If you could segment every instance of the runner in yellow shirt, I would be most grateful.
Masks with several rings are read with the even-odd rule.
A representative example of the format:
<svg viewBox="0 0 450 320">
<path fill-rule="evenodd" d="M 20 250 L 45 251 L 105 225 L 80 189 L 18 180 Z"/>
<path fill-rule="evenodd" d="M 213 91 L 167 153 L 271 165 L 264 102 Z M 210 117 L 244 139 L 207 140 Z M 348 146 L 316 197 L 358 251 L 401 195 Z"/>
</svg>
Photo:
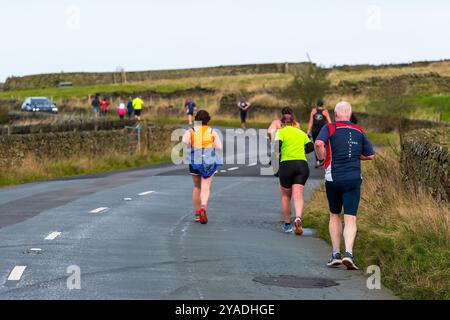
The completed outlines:
<svg viewBox="0 0 450 320">
<path fill-rule="evenodd" d="M 289 114 L 284 114 L 281 120 L 282 128 L 277 131 L 275 139 L 279 144 L 280 156 L 280 164 L 279 173 L 281 197 L 281 203 L 282 211 L 285 221 L 284 230 L 287 234 L 292 232 L 291 219 L 291 200 L 293 200 L 295 209 L 296 217 L 294 225 L 296 235 L 302 235 L 303 233 L 301 216 L 302 218 L 304 202 L 303 197 L 304 187 L 309 177 L 310 172 L 306 156 L 306 154 L 314 151 L 314 145 L 310 140 L 306 133 L 295 127 L 295 123 L 293 115 Z"/>
<path fill-rule="evenodd" d="M 141 118 L 141 114 L 144 103 L 142 99 L 138 97 L 137 96 L 134 100 L 133 98 L 132 104 L 134 109 L 135 119 L 139 120 L 140 122 Z"/>
</svg>

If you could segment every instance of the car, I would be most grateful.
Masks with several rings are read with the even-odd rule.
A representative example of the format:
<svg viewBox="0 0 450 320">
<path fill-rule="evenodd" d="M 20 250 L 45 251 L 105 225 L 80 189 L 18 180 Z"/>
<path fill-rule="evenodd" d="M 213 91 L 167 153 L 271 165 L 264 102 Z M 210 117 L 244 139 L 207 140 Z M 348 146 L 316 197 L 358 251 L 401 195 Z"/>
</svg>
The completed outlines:
<svg viewBox="0 0 450 320">
<path fill-rule="evenodd" d="M 29 112 L 47 112 L 51 113 L 56 114 L 58 113 L 58 109 L 52 101 L 46 97 L 30 97 L 26 98 L 21 108 L 22 111 Z"/>
</svg>

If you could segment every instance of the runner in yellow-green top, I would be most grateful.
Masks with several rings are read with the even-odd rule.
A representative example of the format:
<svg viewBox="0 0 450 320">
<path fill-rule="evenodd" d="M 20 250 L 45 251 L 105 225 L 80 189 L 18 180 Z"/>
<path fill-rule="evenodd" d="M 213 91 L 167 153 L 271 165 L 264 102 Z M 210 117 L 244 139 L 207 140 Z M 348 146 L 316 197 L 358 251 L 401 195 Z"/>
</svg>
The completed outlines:
<svg viewBox="0 0 450 320">
<path fill-rule="evenodd" d="M 138 97 L 137 96 L 134 100 L 133 98 L 132 105 L 134 110 L 135 118 L 138 120 L 140 120 L 142 110 L 143 106 L 144 103 L 142 99 Z"/>
<path fill-rule="evenodd" d="M 281 118 L 282 128 L 277 131 L 275 139 L 279 144 L 280 156 L 280 163 L 279 174 L 282 212 L 285 220 L 284 230 L 287 234 L 292 232 L 291 219 L 291 200 L 293 200 L 295 209 L 296 217 L 294 225 L 296 235 L 302 235 L 303 233 L 301 216 L 302 218 L 304 202 L 303 197 L 304 187 L 309 177 L 310 172 L 306 156 L 306 154 L 314 151 L 314 145 L 310 140 L 306 133 L 295 127 L 294 115 L 286 114 Z"/>
</svg>

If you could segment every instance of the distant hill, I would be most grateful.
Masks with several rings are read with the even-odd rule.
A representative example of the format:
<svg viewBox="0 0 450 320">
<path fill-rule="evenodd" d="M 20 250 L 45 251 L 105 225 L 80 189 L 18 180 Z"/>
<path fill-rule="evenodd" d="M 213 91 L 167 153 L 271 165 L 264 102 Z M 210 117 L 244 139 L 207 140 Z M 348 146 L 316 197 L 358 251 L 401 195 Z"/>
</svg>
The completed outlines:
<svg viewBox="0 0 450 320">
<path fill-rule="evenodd" d="M 166 80 L 197 77 L 230 76 L 258 74 L 267 74 L 288 73 L 297 68 L 308 64 L 304 62 L 298 63 L 283 63 L 261 64 L 237 65 L 186 69 L 170 70 L 141 71 L 133 72 L 94 72 L 96 73 L 85 72 L 42 74 L 19 77 L 11 77 L 7 79 L 4 85 L 4 90 L 39 89 L 44 88 L 55 87 L 61 82 L 72 82 L 74 86 L 81 86 L 111 84 L 127 82 L 137 82 L 157 80 Z M 340 73 L 347 73 L 363 74 L 372 72 L 385 74 L 389 71 L 395 74 L 398 70 L 405 69 L 403 73 L 416 73 L 417 69 L 430 68 L 433 69 L 428 71 L 439 72 L 439 65 L 445 66 L 446 72 L 442 75 L 450 75 L 450 60 L 443 60 L 439 61 L 423 61 L 408 63 L 376 65 L 349 65 L 335 66 L 328 69 L 331 73 L 342 74 Z"/>
</svg>

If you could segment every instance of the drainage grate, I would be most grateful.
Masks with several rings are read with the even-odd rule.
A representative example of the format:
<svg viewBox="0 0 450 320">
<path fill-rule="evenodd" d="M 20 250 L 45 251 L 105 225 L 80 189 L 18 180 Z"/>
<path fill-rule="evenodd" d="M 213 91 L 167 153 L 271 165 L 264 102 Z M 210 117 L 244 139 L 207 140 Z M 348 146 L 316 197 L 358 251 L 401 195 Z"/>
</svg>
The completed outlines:
<svg viewBox="0 0 450 320">
<path fill-rule="evenodd" d="M 254 278 L 253 281 L 266 285 L 291 288 L 325 288 L 340 285 L 333 280 L 325 278 L 307 277 L 301 277 L 285 275 L 281 275 L 279 276 L 259 276 Z"/>
</svg>

